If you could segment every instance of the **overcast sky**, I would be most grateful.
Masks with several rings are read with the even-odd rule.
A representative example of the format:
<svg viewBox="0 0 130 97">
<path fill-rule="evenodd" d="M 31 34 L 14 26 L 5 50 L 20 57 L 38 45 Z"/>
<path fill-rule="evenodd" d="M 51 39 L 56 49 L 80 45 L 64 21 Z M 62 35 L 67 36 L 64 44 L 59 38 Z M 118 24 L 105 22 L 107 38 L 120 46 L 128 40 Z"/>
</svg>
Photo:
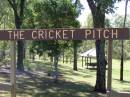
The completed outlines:
<svg viewBox="0 0 130 97">
<path fill-rule="evenodd" d="M 84 23 L 86 19 L 88 14 L 91 12 L 88 5 L 87 0 L 80 0 L 82 5 L 83 5 L 84 9 L 83 9 L 81 14 L 78 19 L 79 20 L 81 24 L 85 24 Z M 121 1 L 123 2 L 117 3 L 116 2 L 115 6 L 118 7 L 116 11 L 115 9 L 115 14 L 124 15 L 125 11 L 125 0 Z M 127 14 L 130 15 L 130 1 L 128 4 L 128 9 Z M 109 17 L 107 14 L 107 17 L 111 18 L 112 16 L 113 18 L 114 14 L 109 14 Z"/>
</svg>

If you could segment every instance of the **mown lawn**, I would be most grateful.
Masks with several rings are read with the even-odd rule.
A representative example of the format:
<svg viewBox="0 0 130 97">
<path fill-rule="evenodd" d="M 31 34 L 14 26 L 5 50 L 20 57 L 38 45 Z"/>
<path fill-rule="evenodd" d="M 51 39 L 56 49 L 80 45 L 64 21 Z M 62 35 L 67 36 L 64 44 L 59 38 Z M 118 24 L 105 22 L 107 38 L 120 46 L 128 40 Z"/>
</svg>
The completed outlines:
<svg viewBox="0 0 130 97">
<path fill-rule="evenodd" d="M 86 69 L 86 66 L 82 67 L 81 61 L 78 61 L 78 71 L 73 71 L 72 68 L 73 64 L 67 63 L 62 63 L 62 61 L 59 62 L 59 74 L 60 72 L 59 79 L 59 83 L 57 84 L 53 82 L 53 78 L 46 74 L 52 70 L 53 70 L 51 63 L 50 63 L 47 61 L 38 60 L 34 62 L 25 62 L 26 67 L 29 72 L 25 72 L 22 74 L 17 75 L 17 97 L 103 97 L 106 95 L 94 92 L 94 88 L 96 77 L 96 70 L 94 69 Z M 130 76 L 129 78 L 130 72 L 130 61 L 125 61 L 124 72 L 124 81 L 122 82 L 119 81 L 120 62 L 121 61 L 115 60 L 113 60 L 113 83 L 112 83 L 114 91 L 125 91 L 130 92 Z M 2 80 L 6 77 L 3 77 L 1 75 L 0 80 Z M 10 97 L 10 95 L 8 94 L 4 97 Z M 8 93 L 10 92 L 5 92 Z"/>
</svg>

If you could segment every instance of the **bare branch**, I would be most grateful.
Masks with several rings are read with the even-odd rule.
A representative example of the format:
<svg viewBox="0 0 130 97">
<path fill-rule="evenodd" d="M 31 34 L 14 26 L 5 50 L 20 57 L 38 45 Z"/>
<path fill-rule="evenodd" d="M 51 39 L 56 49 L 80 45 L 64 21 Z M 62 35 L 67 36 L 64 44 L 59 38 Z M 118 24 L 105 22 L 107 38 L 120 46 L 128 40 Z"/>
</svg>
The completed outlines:
<svg viewBox="0 0 130 97">
<path fill-rule="evenodd" d="M 16 13 L 17 15 L 17 8 L 15 4 L 15 0 L 10 1 L 12 0 L 8 0 L 9 3 L 12 8 L 13 8 L 15 14 Z"/>
</svg>

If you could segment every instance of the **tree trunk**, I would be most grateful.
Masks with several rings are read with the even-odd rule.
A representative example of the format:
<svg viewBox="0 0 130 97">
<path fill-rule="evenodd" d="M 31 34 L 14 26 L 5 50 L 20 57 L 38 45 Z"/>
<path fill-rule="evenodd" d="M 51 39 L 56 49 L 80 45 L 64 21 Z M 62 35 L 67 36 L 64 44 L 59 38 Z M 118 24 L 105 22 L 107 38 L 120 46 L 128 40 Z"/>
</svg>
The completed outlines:
<svg viewBox="0 0 130 97">
<path fill-rule="evenodd" d="M 63 51 L 63 64 L 64 62 L 64 49 Z"/>
<path fill-rule="evenodd" d="M 44 52 L 43 57 L 43 59 L 46 60 L 46 54 Z"/>
<path fill-rule="evenodd" d="M 123 81 L 123 75 L 124 63 L 124 44 L 122 39 L 121 44 L 121 48 L 122 46 L 121 51 L 121 60 L 120 73 L 120 81 Z M 127 14 L 127 10 L 128 0 L 126 0 L 125 9 L 124 22 L 123 27 L 125 27 L 126 18 Z"/>
<path fill-rule="evenodd" d="M 5 52 L 5 48 L 3 51 L 3 55 L 2 59 L 4 60 L 6 55 Z"/>
<path fill-rule="evenodd" d="M 3 41 L 3 46 L 4 44 L 3 51 L 3 57 L 1 58 L 5 59 L 6 55 L 6 49 L 5 45 L 6 45 L 5 41 Z"/>
<path fill-rule="evenodd" d="M 22 40 L 18 40 L 17 43 L 18 52 L 17 57 L 17 70 L 22 71 L 24 71 L 23 60 L 24 56 L 23 52 L 24 54 L 24 42 Z M 15 13 L 15 24 L 17 29 L 20 29 L 21 23 L 20 24 L 20 19 Z"/>
<path fill-rule="evenodd" d="M 24 71 L 23 61 L 24 57 L 24 44 L 23 40 L 18 40 L 17 43 L 18 52 L 17 57 L 17 70 L 22 71 Z M 21 27 L 21 21 L 19 17 L 16 13 L 17 12 L 14 12 L 15 16 L 15 23 L 16 29 L 20 29 Z"/>
<path fill-rule="evenodd" d="M 50 61 L 53 62 L 53 56 L 51 54 L 50 59 Z"/>
<path fill-rule="evenodd" d="M 66 63 L 68 63 L 68 56 L 66 54 Z"/>
<path fill-rule="evenodd" d="M 24 42 L 24 46 L 23 53 L 23 58 L 26 59 L 26 48 L 27 44 L 26 46 L 26 40 L 22 41 Z"/>
<path fill-rule="evenodd" d="M 74 39 L 73 44 L 74 54 L 73 52 L 74 56 L 74 60 L 73 65 L 73 70 L 77 71 L 78 70 L 77 67 L 77 43 Z"/>
<path fill-rule="evenodd" d="M 55 69 L 54 74 L 54 82 L 57 83 L 58 83 L 58 55 L 55 55 L 54 60 L 54 71 Z"/>
<path fill-rule="evenodd" d="M 24 71 L 23 61 L 24 55 L 23 51 L 24 53 L 24 49 L 23 45 L 24 47 L 24 42 L 20 40 L 16 43 L 18 43 L 18 48 L 17 61 L 17 69 L 20 71 Z"/>
<path fill-rule="evenodd" d="M 13 10 L 15 19 L 15 23 L 16 29 L 20 29 L 22 24 L 23 19 L 23 15 L 25 6 L 25 0 L 20 0 L 20 4 L 18 4 L 17 5 L 16 0 L 8 0 L 9 3 Z M 17 41 L 17 47 L 18 45 L 17 49 L 18 47 L 17 61 L 17 69 L 21 71 L 25 70 L 24 69 L 23 62 L 24 53 L 23 55 L 24 49 L 24 44 L 22 40 L 18 40 L 20 41 Z"/>
<path fill-rule="evenodd" d="M 35 53 L 33 51 L 32 56 L 32 60 L 34 63 L 35 59 Z"/>
<path fill-rule="evenodd" d="M 29 59 L 32 59 L 32 54 L 29 50 Z"/>
<path fill-rule="evenodd" d="M 105 45 L 105 40 L 96 40 L 95 44 L 96 46 L 96 52 L 97 58 L 96 56 L 97 60 L 97 71 L 95 90 L 96 91 L 105 93 L 106 91 L 106 69 L 105 54 L 105 49 L 104 51 Z M 94 28 L 104 28 L 105 22 L 105 13 L 101 12 L 100 8 L 99 10 L 98 8 L 96 12 L 93 16 Z"/>
<path fill-rule="evenodd" d="M 106 70 L 105 57 L 105 53 L 104 49 L 105 45 L 105 41 L 103 40 L 97 40 L 95 44 L 96 44 L 96 48 L 97 60 L 97 68 L 96 81 L 95 90 L 99 92 L 106 92 L 106 78 L 105 80 L 106 76 Z"/>
<path fill-rule="evenodd" d="M 123 48 L 124 48 L 123 40 L 121 40 L 121 48 L 122 46 L 121 51 L 121 59 L 120 72 L 120 81 L 123 81 L 123 75 L 124 63 L 124 52 Z"/>
</svg>

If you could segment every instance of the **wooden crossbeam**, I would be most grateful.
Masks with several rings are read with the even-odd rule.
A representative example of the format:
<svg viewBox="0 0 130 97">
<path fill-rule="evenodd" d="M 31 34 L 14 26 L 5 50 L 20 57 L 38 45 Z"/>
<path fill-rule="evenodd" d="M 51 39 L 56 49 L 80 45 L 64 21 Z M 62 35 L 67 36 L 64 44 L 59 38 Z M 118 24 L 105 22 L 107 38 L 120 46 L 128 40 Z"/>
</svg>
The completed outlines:
<svg viewBox="0 0 130 97">
<path fill-rule="evenodd" d="M 95 28 L 91 29 L 85 28 L 87 29 L 74 28 L 76 29 L 72 28 L 59 28 L 55 29 L 24 29 L 8 30 L 0 30 L 1 35 L 0 36 L 0 40 L 85 40 L 92 39 L 90 40 L 106 39 L 106 40 L 113 39 L 111 40 L 116 39 L 129 39 L 130 34 L 129 29 L 130 28 Z"/>
</svg>

